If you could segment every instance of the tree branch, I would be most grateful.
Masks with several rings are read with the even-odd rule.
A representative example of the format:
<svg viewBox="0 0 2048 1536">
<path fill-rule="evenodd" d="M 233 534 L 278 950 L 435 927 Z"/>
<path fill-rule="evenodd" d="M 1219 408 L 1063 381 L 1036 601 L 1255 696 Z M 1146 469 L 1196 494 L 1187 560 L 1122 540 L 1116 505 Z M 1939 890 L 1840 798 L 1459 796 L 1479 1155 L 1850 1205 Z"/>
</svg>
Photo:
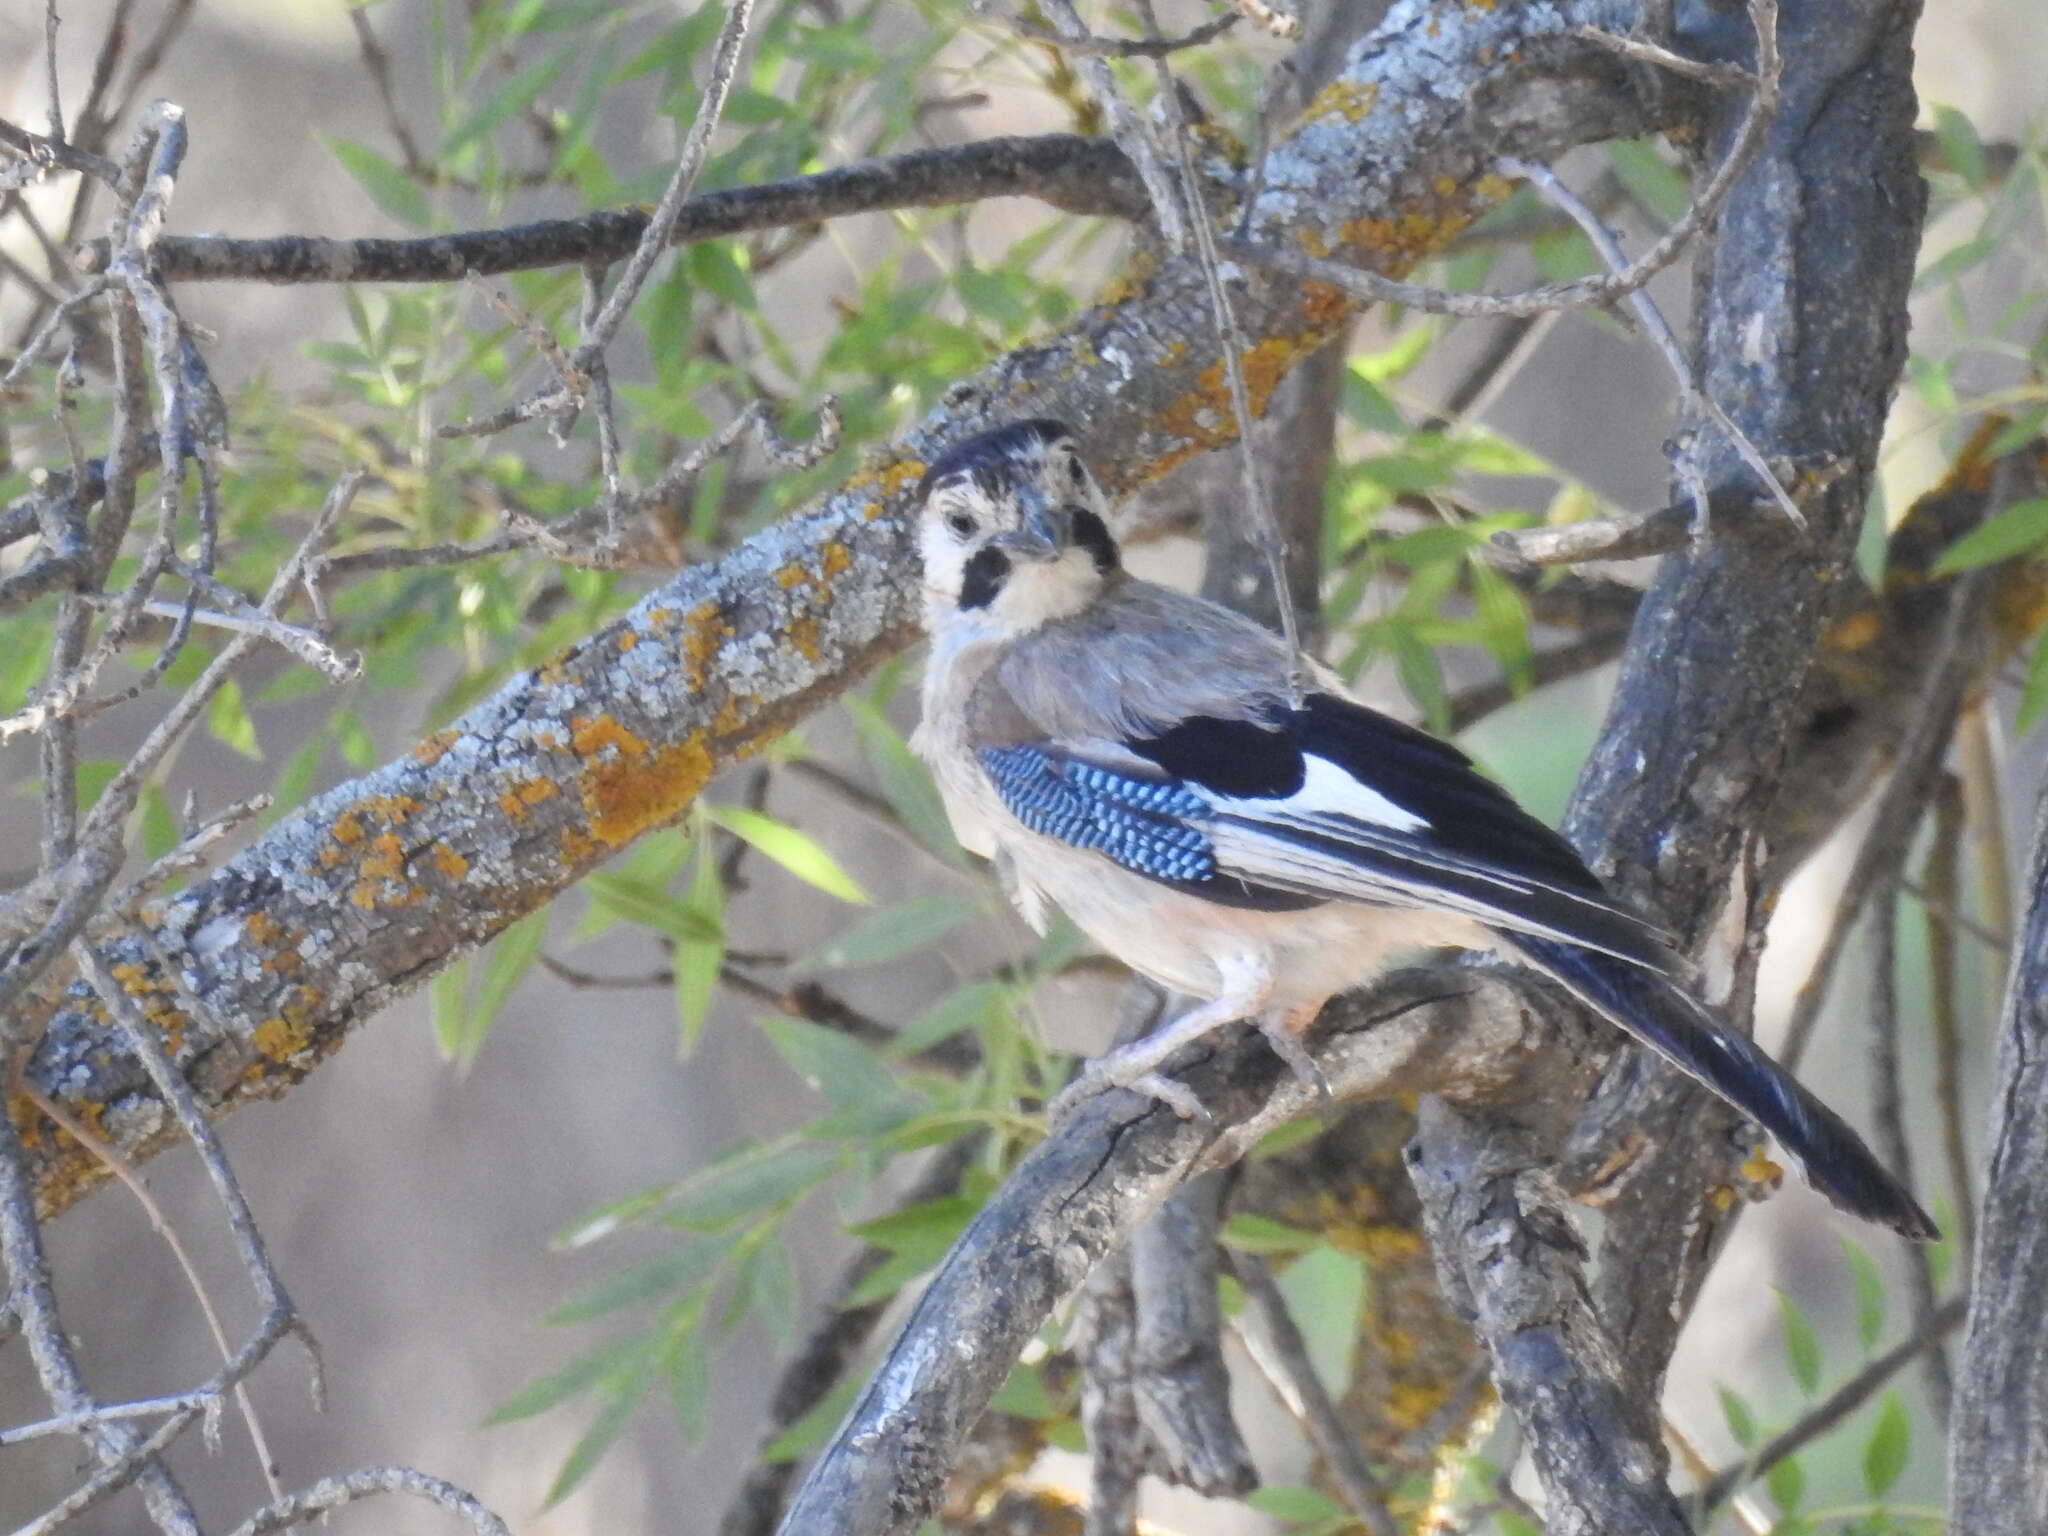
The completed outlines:
<svg viewBox="0 0 2048 1536">
<path fill-rule="evenodd" d="M 211 1115 L 287 1090 L 375 1011 L 550 899 L 623 845 L 682 816 L 711 776 L 820 706 L 911 639 L 918 583 L 901 516 L 927 459 L 956 437 L 1023 414 L 1059 415 L 1082 425 L 1085 449 L 1113 491 L 1124 491 L 1228 440 L 1234 430 L 1195 263 L 1167 260 L 1140 294 L 1087 313 L 1064 334 L 1008 355 L 950 393 L 945 406 L 814 509 L 775 525 L 716 563 L 684 571 L 597 634 L 527 675 L 400 759 L 311 801 L 208 879 L 161 904 L 143 931 L 95 937 L 108 962 L 182 1034 L 177 1061 Z M 1254 231 L 1283 224 L 1399 271 L 1506 191 L 1486 169 L 1507 130 L 1531 154 L 1640 124 L 1611 55 L 1564 34 L 1569 25 L 1613 23 L 1623 0 L 1490 12 L 1444 0 L 1412 1 L 1331 89 L 1376 102 L 1371 112 L 1318 109 L 1269 155 Z M 31 1003 L 21 1023 L 44 1032 L 27 1068 L 40 1089 L 97 1123 L 123 1158 L 139 1162 L 169 1136 L 160 1103 L 83 993 Z M 1232 298 L 1253 347 L 1246 366 L 1258 410 L 1287 371 L 1350 319 L 1350 302 L 1334 291 L 1246 273 Z M 58 1210 L 102 1178 L 98 1165 L 23 1107 L 41 1204 Z M 189 1019 L 163 995 L 157 966 L 171 964 L 207 1016 Z M 1363 158 L 1384 172 L 1369 185 L 1354 174 Z"/>
<path fill-rule="evenodd" d="M 1004 196 L 1030 196 L 1069 213 L 1134 220 L 1147 216 L 1150 206 L 1128 161 L 1112 141 L 1077 135 L 1051 134 L 1032 137 L 1000 137 L 870 161 L 779 182 L 709 193 L 683 203 L 669 238 L 674 246 L 863 213 L 947 205 Z M 611 264 L 631 256 L 653 217 L 645 208 L 623 208 L 499 229 L 463 231 L 411 239 L 368 238 L 165 236 L 155 248 L 165 279 L 184 281 L 257 281 L 278 284 L 338 282 L 438 282 L 538 268 Z M 100 273 L 110 257 L 107 240 L 81 245 L 73 260 L 81 272 Z"/>
</svg>

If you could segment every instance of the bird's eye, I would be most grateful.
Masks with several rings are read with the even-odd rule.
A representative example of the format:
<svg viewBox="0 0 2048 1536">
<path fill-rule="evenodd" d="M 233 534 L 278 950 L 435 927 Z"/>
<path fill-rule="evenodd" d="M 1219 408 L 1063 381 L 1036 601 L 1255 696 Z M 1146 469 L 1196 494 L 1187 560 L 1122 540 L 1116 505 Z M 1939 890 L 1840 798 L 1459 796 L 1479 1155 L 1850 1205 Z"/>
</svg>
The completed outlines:
<svg viewBox="0 0 2048 1536">
<path fill-rule="evenodd" d="M 1087 477 L 1086 469 L 1078 457 L 1069 457 L 1069 477 L 1075 487 L 1080 488 L 1086 485 Z"/>
<path fill-rule="evenodd" d="M 971 515 L 961 511 L 955 511 L 945 517 L 946 526 L 957 536 L 964 539 L 975 533 L 977 529 L 977 523 Z"/>
</svg>

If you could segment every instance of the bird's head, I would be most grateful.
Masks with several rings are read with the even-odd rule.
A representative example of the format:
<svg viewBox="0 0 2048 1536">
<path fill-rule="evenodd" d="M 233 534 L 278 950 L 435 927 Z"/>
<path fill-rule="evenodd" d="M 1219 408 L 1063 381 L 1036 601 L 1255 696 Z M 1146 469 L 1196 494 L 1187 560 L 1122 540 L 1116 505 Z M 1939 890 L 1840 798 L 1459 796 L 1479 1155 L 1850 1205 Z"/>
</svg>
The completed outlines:
<svg viewBox="0 0 2048 1536">
<path fill-rule="evenodd" d="M 1120 569 L 1117 548 L 1106 522 L 1109 504 L 1080 456 L 1069 428 L 1050 420 L 1025 420 L 979 434 L 949 449 L 931 464 L 919 486 L 920 542 L 929 612 L 935 625 L 959 615 L 973 615 L 1003 631 L 1020 633 L 1084 609 Z"/>
</svg>

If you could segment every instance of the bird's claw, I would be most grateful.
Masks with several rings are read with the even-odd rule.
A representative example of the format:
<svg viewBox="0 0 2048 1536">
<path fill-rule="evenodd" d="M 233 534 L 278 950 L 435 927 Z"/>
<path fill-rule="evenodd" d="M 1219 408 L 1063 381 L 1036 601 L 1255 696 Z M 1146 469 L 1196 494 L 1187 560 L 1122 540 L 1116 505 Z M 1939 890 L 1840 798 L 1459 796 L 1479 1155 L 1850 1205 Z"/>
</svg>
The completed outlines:
<svg viewBox="0 0 2048 1536">
<path fill-rule="evenodd" d="M 1335 1103 L 1334 1090 L 1327 1076 L 1297 1035 L 1283 1025 L 1268 1026 L 1261 1024 L 1261 1032 L 1269 1045 L 1290 1069 L 1297 1080 L 1316 1092 L 1322 1106 L 1326 1108 Z"/>
<path fill-rule="evenodd" d="M 1048 1122 L 1056 1127 L 1086 1100 L 1112 1089 L 1123 1089 L 1150 1097 L 1171 1109 L 1179 1118 L 1213 1125 L 1213 1117 L 1188 1085 L 1153 1070 L 1119 1070 L 1114 1056 L 1099 1059 L 1057 1095 L 1048 1108 Z"/>
</svg>

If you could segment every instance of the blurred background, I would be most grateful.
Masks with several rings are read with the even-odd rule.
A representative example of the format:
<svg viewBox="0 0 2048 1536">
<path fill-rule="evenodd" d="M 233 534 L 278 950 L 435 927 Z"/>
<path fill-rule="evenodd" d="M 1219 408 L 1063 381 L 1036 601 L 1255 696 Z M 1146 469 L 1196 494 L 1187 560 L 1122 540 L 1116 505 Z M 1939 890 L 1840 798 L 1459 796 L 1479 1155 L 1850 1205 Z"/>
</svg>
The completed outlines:
<svg viewBox="0 0 2048 1536">
<path fill-rule="evenodd" d="M 286 1282 L 324 1347 L 329 1407 L 315 1414 L 289 1345 L 257 1377 L 253 1390 L 288 1485 L 362 1465 L 403 1461 L 468 1487 L 523 1533 L 712 1529 L 755 1450 L 787 1336 L 750 1314 L 715 1355 L 696 1444 L 655 1394 L 589 1476 L 556 1506 L 543 1501 L 590 1414 L 575 1405 L 493 1428 L 482 1421 L 521 1387 L 590 1348 L 593 1333 L 541 1321 L 577 1289 L 665 1246 L 658 1230 L 568 1250 L 550 1242 L 605 1202 L 700 1169 L 744 1138 L 770 1138 L 817 1118 L 822 1104 L 753 1024 L 762 1010 L 729 992 L 714 1000 L 695 1051 L 681 1060 L 670 989 L 581 990 L 536 967 L 504 1003 L 474 1060 L 450 1061 L 421 996 L 389 1010 L 288 1098 L 235 1115 L 222 1130 Z M 173 232 L 360 234 L 404 232 L 332 148 L 339 141 L 397 153 L 347 12 L 330 0 L 201 0 L 147 88 L 187 107 L 192 145 L 169 221 Z M 1833 1382 L 1859 1361 L 1856 1283 L 1842 1240 L 1866 1243 L 1891 1278 L 1891 1339 L 1903 1325 L 1905 1291 L 1889 1244 L 1845 1227 L 1796 1182 L 1742 1222 L 1689 1327 L 1672 1372 L 1671 1417 L 1717 1461 L 1734 1451 L 1716 1388 L 1734 1385 L 1764 1419 L 1784 1420 L 1801 1402 L 1775 1293 L 1799 1297 Z M 1474 494 L 1485 505 L 1542 511 L 1563 490 L 1624 509 L 1663 503 L 1672 385 L 1654 351 L 1602 317 L 1572 315 L 1548 324 L 1479 419 L 1554 475 L 1493 475 Z M 1882 500 L 1896 511 L 1942 476 L 1971 420 L 1961 403 L 2026 383 L 2044 283 L 2041 208 L 2028 191 L 2017 215 L 1990 226 L 1984 198 L 1948 195 L 1929 230 L 1927 260 L 1996 232 L 1965 274 L 1924 284 L 1915 307 L 1915 373 L 1892 422 Z M 109 1187 L 49 1229 L 65 1317 L 103 1398 L 171 1392 L 205 1377 L 217 1358 L 182 1279 L 130 1197 Z M 1005 200 L 960 217 L 844 219 L 757 287 L 780 338 L 803 359 L 825 358 L 848 317 L 901 277 L 990 260 L 1055 222 L 1041 205 Z M 927 53 L 907 144 L 1072 127 L 1071 109 L 1034 69 L 946 4 L 844 11 L 818 0 L 818 25 L 851 19 L 887 49 Z M 362 347 L 362 325 L 339 288 L 212 284 L 179 290 L 224 386 L 275 402 L 336 394 L 336 348 Z M 1919 36 L 1922 105 L 1956 108 L 1985 143 L 2034 143 L 2048 48 L 2033 0 L 1931 0 Z M 1605 668 L 1495 712 L 1466 738 L 1469 748 L 1547 817 L 1560 811 L 1606 700 Z M 272 787 L 303 742 L 330 728 L 327 697 L 263 698 L 267 658 L 247 685 L 257 755 L 195 737 L 163 786 L 174 805 L 191 789 L 209 806 Z M 969 888 L 804 778 L 777 775 L 773 814 L 814 833 L 881 905 Z M 1016 921 L 992 910 L 925 950 L 831 976 L 835 992 L 881 1019 L 901 1020 L 1024 947 Z M 428 143 L 460 117 L 466 85 L 437 39 L 480 23 L 423 0 L 388 0 L 366 12 L 392 57 L 396 102 Z M 436 725 L 476 671 L 471 658 L 424 647 L 411 674 L 352 696 L 358 759 L 382 761 Z M 808 955 L 855 927 L 860 913 L 758 862 L 728 912 L 736 943 Z M 607 87 L 590 142 L 633 197 L 665 178 L 678 130 L 658 76 L 645 73 Z M 1772 1040 L 1830 913 L 1854 827 L 1805 871 L 1772 932 L 1758 1034 Z M 200 1264 L 232 1328 L 254 1312 L 194 1161 L 176 1152 L 149 1165 L 148 1181 Z M 851 1249 L 841 1223 L 883 1210 L 895 1176 L 816 1195 L 785 1231 L 803 1320 Z M 188 1437 L 171 1461 L 222 1530 L 265 1498 L 242 1428 L 229 1416 L 218 1455 Z M 1860 1125 L 1869 1123 L 1856 985 L 1841 987 L 1801 1073 Z M 55 1438 L 0 1451 L 0 1528 L 31 1519 L 81 1475 L 77 1448 Z M 41 127 L 43 7 L 10 0 L 0 8 L 0 117 Z M 587 184 L 431 194 L 449 228 L 574 213 L 592 205 Z M 1428 354 L 1387 387 L 1404 402 L 1434 401 L 1490 343 L 1489 323 L 1432 324 Z M 1062 1049 L 1099 1046 L 1110 981 L 1085 975 L 1044 990 L 1030 1025 Z M 1266 1480 L 1301 1481 L 1308 1453 L 1257 1384 L 1240 1387 Z M 1278 45 L 1235 36 L 1231 64 L 1189 73 L 1233 127 Z M 65 0 L 59 72 L 68 101 L 80 100 L 113 0 Z M 1998 976 L 1973 953 L 1964 1069 L 1967 1103 L 1985 1103 Z M 618 976 L 663 964 L 647 932 L 618 926 L 572 951 L 578 968 Z M 1261 1516 L 1155 1489 L 1147 1513 L 1176 1530 L 1261 1530 Z M 554 448 L 537 428 L 492 443 L 534 476 L 588 477 L 586 447 Z M 1060 281 L 1082 303 L 1119 265 L 1120 233 L 1064 246 Z M 23 792 L 0 797 L 0 870 L 17 877 L 34 864 L 36 802 Z M 690 7 L 618 6 L 604 45 L 625 62 Z M 40 1418 L 44 1407 L 21 1349 L 0 1350 L 0 1424 Z M 807 751 L 849 773 L 864 773 L 856 731 L 834 710 L 804 728 Z M 878 432 L 920 403 L 876 365 L 852 426 Z M 2023 838 L 2040 769 L 2037 741 L 2010 748 L 2006 821 Z M 449 1529 L 431 1510 L 389 1501 L 342 1518 L 391 1533 Z M 1939 1504 L 1940 1446 L 1924 1431 L 1897 1497 Z M 1808 1464 L 1813 1483 L 1852 1488 L 1861 1439 L 1845 1437 Z M 1201 546 L 1180 535 L 1137 557 L 1152 572 L 1192 582 Z M 858 93 L 816 146 L 825 165 L 863 151 Z M 551 38 L 507 38 L 476 78 L 515 79 Z M 1373 316 L 1358 330 L 1357 355 L 1382 356 L 1424 321 Z M 1382 659 L 1361 682 L 1378 703 L 1415 716 L 1399 670 Z M 1338 1284 L 1313 1334 L 1340 1341 L 1362 1298 Z M 1503 249 L 1487 282 L 1509 288 L 1540 274 L 1525 250 Z M 1337 478 L 1376 445 L 1353 415 L 1340 428 Z M 1451 686 L 1498 670 L 1471 647 L 1442 661 Z M 1653 290 L 1682 331 L 1688 283 L 1681 266 Z M 136 1508 L 116 1502 L 80 1525 L 95 1532 L 139 1529 Z M 19 284 L 0 283 L 0 332 L 12 337 L 28 303 Z M 637 338 L 614 364 L 628 379 L 661 381 Z M 355 771 L 339 750 L 315 763 L 301 793 Z M 1916 1131 L 1928 1132 L 1925 1052 L 1909 1078 Z M 583 907 L 557 912 L 546 947 L 566 955 Z M 0 224 L 0 242 L 24 263 L 40 259 L 19 224 Z M 0 772 L 27 786 L 34 757 L 0 748 Z M 60 177 L 29 200 L 54 218 L 71 185 Z M 1563 167 L 1582 186 L 1607 164 L 1590 150 Z M 171 7 L 141 0 L 130 24 L 153 29 Z M 1211 13 L 1180 4 L 1163 10 L 1174 31 Z M 108 756 L 139 733 L 116 720 L 105 726 Z M 2009 728 L 2020 690 L 2015 678 L 1995 700 Z M 1917 922 L 1904 940 L 1916 976 L 1925 967 Z M 444 420 L 491 399 L 423 405 Z M 433 301 L 475 315 L 471 294 Z M 1009 322 L 1028 335 L 1051 311 Z"/>
</svg>

